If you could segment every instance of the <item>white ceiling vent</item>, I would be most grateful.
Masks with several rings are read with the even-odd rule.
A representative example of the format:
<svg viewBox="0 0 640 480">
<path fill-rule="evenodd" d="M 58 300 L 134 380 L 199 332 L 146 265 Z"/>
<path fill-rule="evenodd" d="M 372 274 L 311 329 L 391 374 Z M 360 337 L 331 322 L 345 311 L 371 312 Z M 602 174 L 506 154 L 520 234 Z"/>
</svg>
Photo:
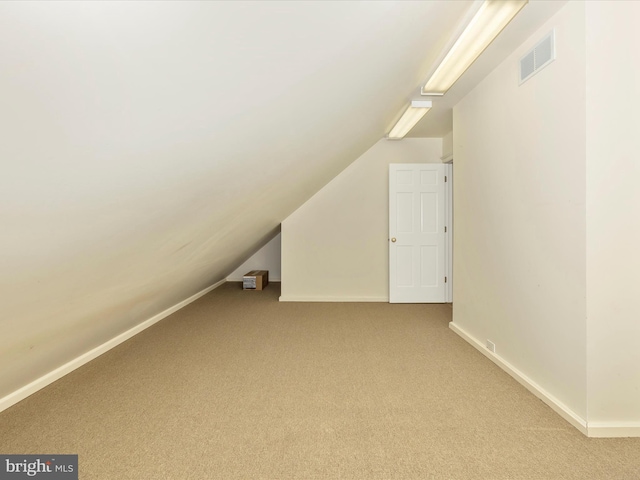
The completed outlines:
<svg viewBox="0 0 640 480">
<path fill-rule="evenodd" d="M 548 34 L 531 50 L 520 59 L 520 84 L 523 83 L 550 63 L 556 58 L 555 47 L 555 30 L 553 30 Z"/>
</svg>

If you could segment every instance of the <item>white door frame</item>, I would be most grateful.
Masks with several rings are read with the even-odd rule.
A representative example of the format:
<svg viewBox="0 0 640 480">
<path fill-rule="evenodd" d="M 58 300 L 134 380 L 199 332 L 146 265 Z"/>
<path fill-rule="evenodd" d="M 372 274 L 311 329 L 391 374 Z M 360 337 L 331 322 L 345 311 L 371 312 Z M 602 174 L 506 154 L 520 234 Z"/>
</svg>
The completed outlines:
<svg viewBox="0 0 640 480">
<path fill-rule="evenodd" d="M 447 227 L 447 231 L 445 257 L 445 268 L 447 275 L 447 282 L 445 290 L 445 303 L 453 303 L 453 164 L 452 161 L 445 164 L 445 175 L 447 176 L 447 180 L 445 184 L 445 212 Z"/>
</svg>

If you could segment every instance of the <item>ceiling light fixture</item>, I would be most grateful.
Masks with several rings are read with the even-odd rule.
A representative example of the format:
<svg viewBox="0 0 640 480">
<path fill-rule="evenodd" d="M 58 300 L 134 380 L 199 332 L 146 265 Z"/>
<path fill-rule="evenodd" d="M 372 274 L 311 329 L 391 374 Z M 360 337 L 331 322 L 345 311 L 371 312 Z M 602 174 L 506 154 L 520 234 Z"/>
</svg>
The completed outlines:
<svg viewBox="0 0 640 480">
<path fill-rule="evenodd" d="M 485 0 L 482 5 L 453 45 L 442 61 L 431 76 L 422 89 L 422 95 L 432 95 L 439 96 L 444 95 L 516 15 L 528 2 L 528 0 Z"/>
<path fill-rule="evenodd" d="M 429 110 L 432 106 L 432 101 L 418 101 L 414 100 L 395 125 L 388 134 L 387 138 L 393 140 L 399 140 L 403 138 L 417 123 Z"/>
</svg>

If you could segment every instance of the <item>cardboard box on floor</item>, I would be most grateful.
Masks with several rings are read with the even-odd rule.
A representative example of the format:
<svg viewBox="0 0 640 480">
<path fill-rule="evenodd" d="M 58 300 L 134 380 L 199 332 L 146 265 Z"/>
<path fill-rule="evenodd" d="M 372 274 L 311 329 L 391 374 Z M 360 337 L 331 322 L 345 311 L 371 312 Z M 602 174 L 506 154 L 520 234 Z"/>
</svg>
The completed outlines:
<svg viewBox="0 0 640 480">
<path fill-rule="evenodd" d="M 263 290 L 268 284 L 268 270 L 254 270 L 249 272 L 243 276 L 243 290 Z"/>
</svg>

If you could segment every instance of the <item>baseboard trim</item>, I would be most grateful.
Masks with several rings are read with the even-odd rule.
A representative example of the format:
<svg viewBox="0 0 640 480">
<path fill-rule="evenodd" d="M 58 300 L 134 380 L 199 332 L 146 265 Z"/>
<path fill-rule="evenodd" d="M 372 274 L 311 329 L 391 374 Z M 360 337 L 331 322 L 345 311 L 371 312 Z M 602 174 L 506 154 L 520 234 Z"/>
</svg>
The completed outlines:
<svg viewBox="0 0 640 480">
<path fill-rule="evenodd" d="M 115 347 L 175 312 L 198 299 L 226 282 L 225 278 L 158 314 L 115 337 L 59 367 L 0 399 L 0 412 L 1 412 L 73 371 Z"/>
<path fill-rule="evenodd" d="M 227 277 L 226 280 L 228 282 L 243 282 L 243 277 Z M 275 282 L 281 282 L 281 278 L 278 277 L 272 278 L 270 276 L 269 281 L 270 283 Z"/>
<path fill-rule="evenodd" d="M 564 419 L 582 433 L 588 436 L 589 430 L 586 421 L 564 404 L 515 367 L 498 355 L 487 349 L 483 344 L 470 334 L 456 324 L 452 322 L 448 325 L 453 331 L 501 368 L 526 388 L 550 407 Z"/>
<path fill-rule="evenodd" d="M 588 436 L 594 438 L 607 438 L 636 437 L 640 437 L 640 422 L 588 422 Z"/>
<path fill-rule="evenodd" d="M 335 303 L 348 302 L 380 302 L 389 303 L 389 296 L 366 296 L 360 297 L 356 296 L 352 297 L 317 296 L 287 296 L 283 295 L 279 297 L 279 302 L 331 302 Z"/>
</svg>

